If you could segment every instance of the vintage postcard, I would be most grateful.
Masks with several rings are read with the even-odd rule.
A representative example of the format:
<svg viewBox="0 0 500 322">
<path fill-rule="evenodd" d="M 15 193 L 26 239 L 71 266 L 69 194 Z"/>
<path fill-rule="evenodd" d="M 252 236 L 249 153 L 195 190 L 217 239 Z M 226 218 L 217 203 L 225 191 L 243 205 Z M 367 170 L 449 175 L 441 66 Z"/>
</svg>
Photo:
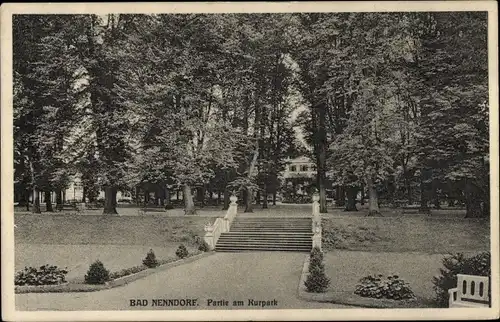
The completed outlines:
<svg viewBox="0 0 500 322">
<path fill-rule="evenodd" d="M 350 2 L 70 3 L 4 4 L 1 8 L 1 141 L 2 319 L 7 321 L 166 320 L 296 320 L 488 319 L 499 318 L 498 43 L 497 3 L 490 1 L 424 1 L 420 2 Z"/>
</svg>

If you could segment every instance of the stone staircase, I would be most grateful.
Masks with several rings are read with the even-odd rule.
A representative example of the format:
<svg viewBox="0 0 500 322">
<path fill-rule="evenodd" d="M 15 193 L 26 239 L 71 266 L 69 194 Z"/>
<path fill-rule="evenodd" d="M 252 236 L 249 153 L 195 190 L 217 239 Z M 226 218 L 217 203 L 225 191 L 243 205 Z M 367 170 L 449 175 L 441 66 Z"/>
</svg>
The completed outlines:
<svg viewBox="0 0 500 322">
<path fill-rule="evenodd" d="M 312 219 L 309 217 L 273 217 L 243 216 L 239 215 L 232 224 L 229 232 L 225 232 L 221 234 L 216 244 L 215 250 L 221 252 L 263 251 L 283 251 L 310 252 L 312 248 Z"/>
</svg>

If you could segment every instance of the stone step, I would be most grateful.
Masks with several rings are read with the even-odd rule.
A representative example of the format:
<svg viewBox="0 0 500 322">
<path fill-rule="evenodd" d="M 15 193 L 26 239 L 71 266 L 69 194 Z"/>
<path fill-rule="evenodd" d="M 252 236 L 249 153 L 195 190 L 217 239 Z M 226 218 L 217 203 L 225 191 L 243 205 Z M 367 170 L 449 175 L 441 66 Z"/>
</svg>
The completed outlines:
<svg viewBox="0 0 500 322">
<path fill-rule="evenodd" d="M 241 218 L 237 217 L 234 221 L 249 222 L 308 222 L 312 221 L 312 218 L 288 219 L 289 218 L 274 218 L 270 219 L 266 218 Z"/>
<path fill-rule="evenodd" d="M 233 248 L 235 249 L 216 249 L 217 252 L 228 252 L 232 253 L 249 252 L 293 252 L 304 253 L 308 253 L 312 250 L 308 249 L 268 249 L 262 248 L 264 249 L 257 248 L 243 249 L 239 249 Z"/>
<path fill-rule="evenodd" d="M 298 228 L 288 227 L 254 227 L 251 226 L 247 227 L 231 227 L 230 230 L 232 232 L 240 231 L 242 230 L 249 231 L 247 230 L 258 231 L 264 230 L 269 231 L 277 231 L 275 232 L 282 231 L 292 231 L 290 232 L 297 231 L 303 231 L 312 232 L 312 227 L 302 227 Z"/>
<path fill-rule="evenodd" d="M 278 244 L 270 243 L 223 243 L 219 244 L 219 242 L 216 246 L 216 248 L 228 248 L 232 247 L 245 248 L 260 248 L 264 247 L 271 248 L 307 248 L 311 249 L 312 245 L 312 243 L 302 243 L 292 244 L 282 243 Z"/>
<path fill-rule="evenodd" d="M 229 232 L 222 233 L 216 245 L 215 250 L 228 252 L 232 251 L 236 252 L 245 251 L 290 251 L 309 252 L 312 248 L 312 217 L 262 217 L 250 215 L 239 215 L 232 224 Z"/>
<path fill-rule="evenodd" d="M 312 243 L 279 243 L 280 244 L 272 243 L 219 243 L 221 244 L 217 244 L 216 248 L 220 248 L 227 247 L 225 248 L 238 247 L 268 247 L 275 248 L 279 247 L 284 248 L 307 248 L 311 249 L 312 245 Z"/>
<path fill-rule="evenodd" d="M 288 227 L 295 228 L 308 227 L 312 227 L 312 223 L 302 224 L 271 224 L 253 223 L 235 223 L 230 226 L 232 227 L 283 227 L 287 228 Z"/>
<path fill-rule="evenodd" d="M 232 235 L 237 236 L 244 236 L 242 235 L 251 236 L 298 236 L 296 237 L 303 236 L 311 236 L 314 234 L 310 231 L 304 232 L 280 232 L 272 231 L 274 232 L 260 231 L 250 231 L 246 232 L 238 231 L 229 231 L 231 232 L 222 233 L 221 236 L 228 236 Z"/>
<path fill-rule="evenodd" d="M 242 228 L 234 229 L 234 228 L 230 230 L 233 232 L 257 232 L 255 233 L 262 232 L 275 232 L 277 233 L 286 232 L 295 233 L 293 232 L 300 233 L 305 233 L 312 232 L 312 228 L 302 229 L 285 229 L 265 228 Z"/>
<path fill-rule="evenodd" d="M 231 240 L 282 240 L 286 241 L 290 240 L 295 241 L 295 240 L 300 241 L 304 240 L 309 241 L 307 240 L 312 240 L 312 236 L 221 236 L 218 241 Z"/>
<path fill-rule="evenodd" d="M 270 245 L 277 244 L 310 244 L 312 243 L 312 239 L 306 240 L 282 240 L 278 239 L 272 240 L 251 240 L 231 239 L 227 239 L 223 240 L 219 240 L 218 243 L 223 244 L 233 243 L 242 244 L 240 243 L 249 244 L 272 244 Z"/>
</svg>

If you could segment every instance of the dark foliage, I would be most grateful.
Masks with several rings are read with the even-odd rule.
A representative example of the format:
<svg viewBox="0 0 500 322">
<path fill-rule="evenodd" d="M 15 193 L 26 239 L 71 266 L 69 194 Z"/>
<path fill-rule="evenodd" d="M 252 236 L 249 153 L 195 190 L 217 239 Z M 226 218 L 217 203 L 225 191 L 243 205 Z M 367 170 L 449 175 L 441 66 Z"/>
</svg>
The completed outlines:
<svg viewBox="0 0 500 322">
<path fill-rule="evenodd" d="M 186 247 L 182 244 L 181 244 L 176 251 L 176 253 L 177 257 L 181 258 L 181 259 L 186 257 L 190 254 L 189 253 Z"/>
<path fill-rule="evenodd" d="M 150 250 L 147 254 L 144 260 L 143 259 L 143 264 L 149 268 L 154 268 L 158 266 L 159 264 L 155 254 L 153 250 L 151 248 Z"/>
<path fill-rule="evenodd" d="M 360 280 L 360 284 L 357 285 L 354 293 L 363 297 L 382 298 L 399 300 L 416 298 L 415 296 L 408 283 L 407 283 L 397 275 L 389 275 L 387 279 L 383 279 L 383 275 L 379 274 L 380 275 L 370 275 L 365 277 Z"/>
<path fill-rule="evenodd" d="M 110 280 L 110 272 L 106 269 L 101 261 L 98 260 L 91 264 L 87 273 L 85 276 L 85 283 L 90 284 L 105 284 L 106 282 Z"/>
<path fill-rule="evenodd" d="M 445 257 L 442 260 L 444 268 L 440 269 L 440 275 L 433 278 L 434 289 L 436 293 L 436 301 L 440 307 L 448 307 L 448 290 L 457 287 L 457 274 L 462 274 L 482 276 L 487 276 L 491 279 L 491 257 L 490 252 L 484 252 L 471 257 L 467 257 L 463 254 L 459 253 Z M 491 302 L 491 292 L 489 287 L 488 289 L 489 293 L 488 294 Z"/>
<path fill-rule="evenodd" d="M 15 285 L 23 286 L 24 285 L 49 285 L 60 284 L 66 282 L 65 277 L 68 271 L 64 269 L 60 269 L 56 266 L 52 266 L 47 264 L 42 266 L 38 269 L 33 267 L 25 267 L 24 270 L 17 272 L 15 276 Z"/>
</svg>

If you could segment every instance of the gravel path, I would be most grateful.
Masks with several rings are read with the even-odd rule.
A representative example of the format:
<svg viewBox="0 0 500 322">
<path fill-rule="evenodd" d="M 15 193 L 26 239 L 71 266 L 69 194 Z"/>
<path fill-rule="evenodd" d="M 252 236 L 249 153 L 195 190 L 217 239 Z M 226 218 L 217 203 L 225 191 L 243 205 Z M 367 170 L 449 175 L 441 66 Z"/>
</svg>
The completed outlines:
<svg viewBox="0 0 500 322">
<path fill-rule="evenodd" d="M 187 264 L 154 274 L 124 286 L 102 291 L 86 293 L 33 293 L 16 295 L 16 310 L 127 310 L 140 309 L 144 310 L 159 309 L 167 310 L 180 309 L 261 309 L 263 303 L 270 304 L 264 308 L 275 309 L 340 308 L 348 306 L 303 301 L 298 298 L 298 285 L 305 253 L 271 252 L 251 252 L 247 253 L 218 253 Z M 196 307 L 169 306 L 152 306 L 154 299 L 196 299 Z M 135 300 L 148 300 L 147 306 L 130 306 L 130 301 Z M 243 306 L 234 306 L 233 301 L 242 301 Z"/>
</svg>

